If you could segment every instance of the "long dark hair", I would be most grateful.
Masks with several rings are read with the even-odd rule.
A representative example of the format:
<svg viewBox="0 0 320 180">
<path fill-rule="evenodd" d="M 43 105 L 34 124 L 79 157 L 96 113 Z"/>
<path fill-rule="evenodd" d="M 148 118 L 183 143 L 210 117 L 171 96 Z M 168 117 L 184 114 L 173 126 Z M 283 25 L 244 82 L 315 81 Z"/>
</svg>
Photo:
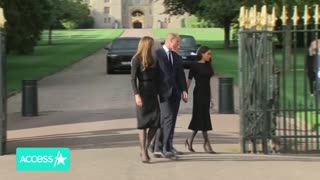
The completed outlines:
<svg viewBox="0 0 320 180">
<path fill-rule="evenodd" d="M 156 63 L 152 55 L 152 48 L 154 43 L 154 39 L 152 37 L 148 36 L 143 36 L 139 42 L 138 47 L 136 54 L 133 56 L 132 60 L 138 59 L 142 61 L 141 62 L 143 66 L 143 72 L 146 68 L 151 67 L 155 67 L 156 65 Z"/>
<path fill-rule="evenodd" d="M 199 47 L 197 51 L 197 55 L 196 60 L 199 61 L 202 59 L 202 54 L 203 54 L 210 50 L 210 48 L 206 46 L 203 46 Z M 211 58 L 209 62 L 205 62 L 207 63 L 211 63 Z"/>
</svg>

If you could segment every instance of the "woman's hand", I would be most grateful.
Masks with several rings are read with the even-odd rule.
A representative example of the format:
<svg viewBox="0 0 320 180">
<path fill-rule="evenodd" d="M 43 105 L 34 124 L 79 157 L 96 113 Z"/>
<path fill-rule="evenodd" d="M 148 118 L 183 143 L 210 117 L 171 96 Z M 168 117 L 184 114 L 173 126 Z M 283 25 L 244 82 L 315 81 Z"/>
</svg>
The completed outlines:
<svg viewBox="0 0 320 180">
<path fill-rule="evenodd" d="M 142 107 L 142 102 L 141 98 L 139 94 L 136 94 L 135 97 L 136 105 L 140 107 Z"/>
</svg>

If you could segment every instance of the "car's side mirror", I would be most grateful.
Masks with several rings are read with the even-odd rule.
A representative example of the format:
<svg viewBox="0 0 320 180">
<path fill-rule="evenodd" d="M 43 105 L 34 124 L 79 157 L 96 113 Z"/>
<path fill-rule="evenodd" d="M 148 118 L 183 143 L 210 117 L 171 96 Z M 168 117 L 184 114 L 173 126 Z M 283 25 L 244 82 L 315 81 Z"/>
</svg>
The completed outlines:
<svg viewBox="0 0 320 180">
<path fill-rule="evenodd" d="M 104 49 L 109 51 L 111 49 L 109 47 L 105 47 Z"/>
</svg>

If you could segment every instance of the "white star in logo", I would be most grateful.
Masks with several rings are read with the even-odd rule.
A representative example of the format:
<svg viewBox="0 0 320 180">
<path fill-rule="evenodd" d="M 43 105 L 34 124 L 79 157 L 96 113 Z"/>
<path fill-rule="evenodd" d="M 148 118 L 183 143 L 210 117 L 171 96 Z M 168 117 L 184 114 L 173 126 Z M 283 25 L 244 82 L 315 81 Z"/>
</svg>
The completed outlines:
<svg viewBox="0 0 320 180">
<path fill-rule="evenodd" d="M 63 157 L 61 153 L 59 152 L 61 151 L 58 151 L 57 156 L 55 158 L 54 168 L 56 165 L 62 164 L 65 165 L 64 161 L 68 158 L 64 157 Z"/>
</svg>

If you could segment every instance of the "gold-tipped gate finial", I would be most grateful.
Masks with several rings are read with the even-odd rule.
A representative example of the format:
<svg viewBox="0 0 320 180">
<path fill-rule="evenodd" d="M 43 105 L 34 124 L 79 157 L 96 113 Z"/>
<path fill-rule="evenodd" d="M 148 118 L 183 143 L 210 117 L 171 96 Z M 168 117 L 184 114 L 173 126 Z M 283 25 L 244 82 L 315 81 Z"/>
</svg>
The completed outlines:
<svg viewBox="0 0 320 180">
<path fill-rule="evenodd" d="M 292 18 L 293 21 L 293 25 L 296 26 L 298 25 L 299 17 L 298 13 L 298 9 L 297 6 L 294 6 L 294 10 Z"/>
<path fill-rule="evenodd" d="M 0 6 L 0 28 L 4 28 L 4 25 L 6 21 L 6 19 L 5 19 L 3 10 Z"/>
<path fill-rule="evenodd" d="M 243 5 L 240 9 L 239 22 L 241 28 L 247 28 L 245 29 L 253 28 L 257 30 L 268 29 L 266 30 L 272 31 L 276 25 L 277 20 L 281 20 L 282 21 L 282 25 L 285 26 L 288 24 L 288 20 L 292 20 L 293 26 L 297 26 L 299 22 L 299 20 L 303 20 L 303 24 L 307 26 L 310 22 L 310 19 L 313 18 L 314 20 L 314 24 L 319 25 L 320 17 L 320 10 L 319 6 L 320 4 L 309 6 L 311 5 L 304 5 L 304 12 L 299 13 L 298 6 L 293 6 L 293 13 L 292 17 L 288 17 L 288 11 L 286 5 L 282 6 L 282 10 L 281 15 L 279 18 L 276 14 L 276 8 L 274 5 L 272 8 L 272 12 L 270 15 L 267 11 L 267 5 L 263 5 L 261 8 L 261 12 L 257 10 L 257 6 L 255 4 L 253 7 L 247 8 Z M 314 15 L 310 14 L 310 10 L 311 6 L 313 8 L 314 6 Z"/>
<path fill-rule="evenodd" d="M 268 18 L 267 7 L 266 5 L 263 5 L 261 9 L 261 25 L 263 26 L 267 26 L 268 22 Z"/>
<path fill-rule="evenodd" d="M 287 15 L 286 6 L 283 6 L 282 9 L 282 14 L 281 18 L 282 22 L 282 25 L 287 25 L 287 21 L 288 17 Z"/>
<path fill-rule="evenodd" d="M 309 9 L 308 5 L 305 5 L 304 8 L 304 18 L 303 16 L 304 20 L 304 24 L 307 25 L 308 25 L 310 17 L 309 13 Z"/>
<path fill-rule="evenodd" d="M 245 28 L 250 28 L 250 18 L 249 9 L 245 9 L 244 24 Z"/>
<path fill-rule="evenodd" d="M 256 30 L 262 30 L 261 17 L 261 12 L 257 12 L 257 19 Z"/>
<path fill-rule="evenodd" d="M 270 30 L 270 31 L 274 29 L 276 20 L 277 19 L 275 9 L 275 7 L 273 7 L 272 12 L 272 14 L 268 14 L 266 5 L 262 6 L 261 11 L 262 12 L 257 11 L 257 7 L 255 4 L 253 7 L 247 8 L 243 6 L 240 8 L 240 12 L 238 20 L 239 22 L 240 28 L 247 28 L 245 29 L 253 28 L 257 30 L 260 30 L 265 29 Z"/>
<path fill-rule="evenodd" d="M 319 5 L 317 5 L 319 4 L 315 5 L 315 11 L 314 16 L 315 24 L 318 25 L 319 23 L 319 14 L 320 16 L 319 11 Z"/>
<path fill-rule="evenodd" d="M 276 20 L 277 20 L 275 7 L 273 7 L 272 12 L 272 14 L 268 16 L 268 22 L 267 29 L 270 31 L 274 30 L 275 24 L 276 24 Z"/>
<path fill-rule="evenodd" d="M 238 21 L 239 21 L 240 28 L 243 28 L 245 25 L 245 8 L 243 5 L 240 9 L 240 13 Z"/>
<path fill-rule="evenodd" d="M 257 15 L 255 14 L 257 14 L 256 10 L 256 6 L 254 6 L 250 8 L 250 14 L 249 12 L 250 18 L 250 28 L 252 28 L 256 27 L 257 23 Z"/>
</svg>

